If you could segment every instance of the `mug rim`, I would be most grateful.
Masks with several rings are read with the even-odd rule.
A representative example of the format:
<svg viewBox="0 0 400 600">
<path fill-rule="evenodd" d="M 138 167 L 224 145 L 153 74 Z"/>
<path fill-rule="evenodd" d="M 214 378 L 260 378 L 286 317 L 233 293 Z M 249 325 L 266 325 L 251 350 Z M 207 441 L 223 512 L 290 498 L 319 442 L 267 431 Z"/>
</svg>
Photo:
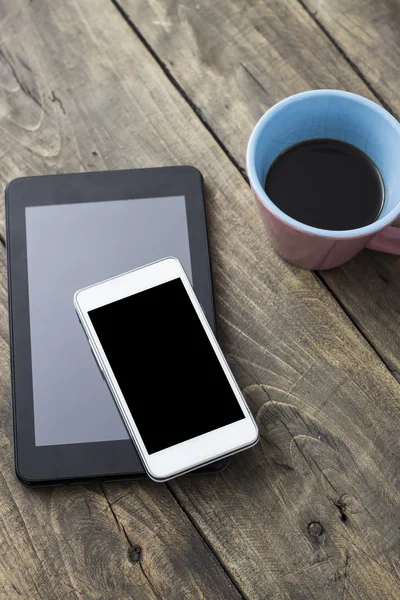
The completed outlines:
<svg viewBox="0 0 400 600">
<path fill-rule="evenodd" d="M 287 105 L 308 96 L 345 97 L 366 106 L 379 114 L 398 130 L 400 144 L 400 123 L 386 109 L 369 99 L 354 93 L 340 90 L 320 89 L 322 90 L 311 90 L 295 94 L 285 98 L 274 105 L 264 113 L 255 126 L 252 132 L 248 143 L 246 157 L 246 168 L 251 186 L 260 201 L 274 216 L 291 227 L 314 236 L 338 239 L 346 239 L 366 236 L 375 234 L 393 222 L 400 212 L 400 189 L 399 193 L 399 202 L 387 215 L 365 226 L 359 228 L 346 230 L 331 230 L 314 227 L 301 222 L 288 215 L 274 204 L 265 191 L 257 175 L 255 165 L 255 149 L 258 141 L 268 121 L 278 112 Z"/>
</svg>

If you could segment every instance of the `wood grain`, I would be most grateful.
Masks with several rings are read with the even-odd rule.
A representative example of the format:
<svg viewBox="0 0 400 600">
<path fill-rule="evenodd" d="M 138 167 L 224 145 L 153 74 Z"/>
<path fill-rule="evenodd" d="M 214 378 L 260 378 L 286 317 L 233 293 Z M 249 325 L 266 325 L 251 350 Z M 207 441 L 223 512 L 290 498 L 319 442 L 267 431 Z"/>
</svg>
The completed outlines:
<svg viewBox="0 0 400 600">
<path fill-rule="evenodd" d="M 400 115 L 400 99 L 398 91 L 398 83 L 400 79 L 400 40 L 399 36 L 400 16 L 400 8 L 397 0 L 382 0 L 378 2 L 342 0 L 331 2 L 327 0 L 302 0 L 314 20 L 331 35 L 348 59 L 352 61 L 365 79 L 395 114 Z"/>
<path fill-rule="evenodd" d="M 196 2 L 167 0 L 121 0 L 120 4 L 141 34 L 196 107 L 205 122 L 211 127 L 240 168 L 244 171 L 246 145 L 253 127 L 265 110 L 285 96 L 312 88 L 339 88 L 358 93 L 377 101 L 376 97 L 297 0 L 253 0 L 246 2 L 235 0 L 221 0 Z M 396 377 L 400 380 L 400 259 L 365 251 L 342 268 L 320 275 Z M 377 77 L 391 86 L 393 94 L 389 95 L 385 89 L 378 88 L 392 108 L 400 114 L 399 100 L 395 100 L 400 81 L 399 61 L 400 43 L 393 14 L 400 13 L 396 4 L 388 0 L 383 2 L 307 0 L 307 5 L 340 41 L 346 52 L 363 65 L 363 72 L 375 85 Z"/>
<path fill-rule="evenodd" d="M 31 71 L 29 88 L 19 71 L 18 76 L 31 95 L 13 80 L 0 80 L 6 92 L 0 147 L 5 159 L 3 178 L 17 173 L 69 171 L 187 163 L 197 166 L 205 177 L 213 270 L 222 342 L 233 369 L 258 417 L 263 440 L 256 448 L 235 458 L 224 475 L 176 481 L 168 488 L 147 483 L 104 485 L 107 501 L 98 489 L 71 489 L 42 492 L 23 490 L 12 477 L 9 420 L 2 436 L 2 529 L 13 563 L 2 557 L 1 583 L 12 593 L 12 570 L 23 584 L 41 586 L 39 594 L 26 587 L 25 597 L 62 597 L 61 583 L 65 577 L 76 597 L 106 597 L 114 585 L 112 597 L 157 597 L 237 597 L 216 559 L 233 579 L 242 596 L 249 598 L 297 599 L 397 598 L 400 578 L 399 551 L 399 461 L 396 449 L 400 420 L 399 385 L 314 274 L 290 266 L 277 257 L 266 239 L 249 190 L 241 175 L 112 4 L 105 0 L 57 3 L 2 0 L 6 76 L 23 61 Z M 8 373 L 4 364 L 0 372 L 4 387 L 2 410 L 7 419 Z M 58 547 L 60 531 L 72 546 Z M 195 527 L 210 549 L 209 553 L 191 525 Z M 83 525 L 84 515 L 91 523 Z"/>
</svg>

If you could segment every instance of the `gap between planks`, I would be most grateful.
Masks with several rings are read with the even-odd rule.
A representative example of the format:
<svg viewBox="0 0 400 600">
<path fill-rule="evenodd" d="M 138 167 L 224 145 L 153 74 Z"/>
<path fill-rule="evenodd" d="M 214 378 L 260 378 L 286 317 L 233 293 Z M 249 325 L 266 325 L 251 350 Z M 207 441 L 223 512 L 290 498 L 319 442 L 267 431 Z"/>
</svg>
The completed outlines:
<svg viewBox="0 0 400 600">
<path fill-rule="evenodd" d="M 386 101 L 370 82 L 360 69 L 354 62 L 329 31 L 322 23 L 313 12 L 309 9 L 304 0 L 296 0 L 330 42 L 336 49 L 359 78 L 366 86 L 384 108 L 398 120 L 399 118 Z"/>
<path fill-rule="evenodd" d="M 247 594 L 244 593 L 240 586 L 235 580 L 233 576 L 229 570 L 219 556 L 217 550 L 215 550 L 211 543 L 193 518 L 190 513 L 185 507 L 180 500 L 178 496 L 171 485 L 171 483 L 167 482 L 166 485 L 174 499 L 177 504 L 182 510 L 191 524 L 211 553 L 236 590 L 243 600 L 250 600 Z"/>
<path fill-rule="evenodd" d="M 198 526 L 188 510 L 183 506 L 174 490 L 169 482 L 159 485 L 165 485 L 179 508 L 180 508 L 188 520 L 190 524 L 203 542 L 206 547 L 215 559 L 217 563 L 238 593 L 242 600 L 250 600 L 235 580 L 212 546 L 210 542 Z M 113 505 L 118 503 L 121 498 L 111 503 L 104 488 L 105 483 L 100 483 L 99 486 L 102 493 L 108 505 L 108 507 L 115 521 L 119 532 L 123 535 L 128 546 L 128 551 L 135 548 L 135 547 L 126 530 L 113 508 Z M 138 560 L 142 571 L 157 598 L 161 598 L 156 588 L 144 570 L 140 558 Z"/>
<path fill-rule="evenodd" d="M 216 142 L 223 151 L 234 166 L 239 172 L 249 186 L 249 181 L 245 170 L 232 155 L 224 143 L 211 127 L 201 109 L 196 105 L 183 88 L 165 63 L 158 55 L 143 35 L 127 13 L 117 0 L 110 0 L 113 5 L 162 70 L 167 78 L 187 103 Z M 355 73 L 364 83 L 382 106 L 392 114 L 396 119 L 400 120 L 388 104 L 351 59 L 342 48 L 335 39 L 302 0 L 297 0 L 301 7 L 314 22 L 329 41 L 343 57 Z M 374 344 L 361 329 L 358 323 L 352 316 L 345 306 L 327 283 L 320 272 L 314 271 L 314 275 L 336 302 L 340 308 L 347 316 L 361 336 L 372 349 L 378 358 L 390 374 L 396 381 L 400 380 L 379 353 Z"/>
</svg>

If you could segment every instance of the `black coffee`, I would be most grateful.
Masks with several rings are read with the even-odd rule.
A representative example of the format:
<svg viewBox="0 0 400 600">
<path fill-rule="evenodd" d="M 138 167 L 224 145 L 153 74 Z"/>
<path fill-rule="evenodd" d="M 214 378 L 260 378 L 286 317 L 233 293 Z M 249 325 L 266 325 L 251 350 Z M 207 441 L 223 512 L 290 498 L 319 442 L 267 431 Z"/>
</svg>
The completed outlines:
<svg viewBox="0 0 400 600">
<path fill-rule="evenodd" d="M 291 146 L 275 160 L 268 171 L 265 183 L 265 190 L 270 199 L 286 214 L 303 223 L 319 228 L 331 230 L 348 230 L 365 226 L 376 220 L 380 213 L 384 202 L 384 187 L 381 175 L 374 163 L 364 152 L 350 144 L 332 139 L 314 139 Z"/>
</svg>

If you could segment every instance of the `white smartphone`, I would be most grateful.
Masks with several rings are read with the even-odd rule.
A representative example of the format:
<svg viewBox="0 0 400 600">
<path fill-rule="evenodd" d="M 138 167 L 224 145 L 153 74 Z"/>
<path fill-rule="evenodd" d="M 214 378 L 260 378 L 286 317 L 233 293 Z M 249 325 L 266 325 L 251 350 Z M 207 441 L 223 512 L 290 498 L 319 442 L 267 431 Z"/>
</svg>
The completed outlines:
<svg viewBox="0 0 400 600">
<path fill-rule="evenodd" d="M 174 258 L 167 258 L 80 290 L 74 295 L 74 304 L 94 354 L 149 476 L 155 481 L 164 481 L 252 446 L 258 441 L 258 429 L 180 262 Z"/>
</svg>

